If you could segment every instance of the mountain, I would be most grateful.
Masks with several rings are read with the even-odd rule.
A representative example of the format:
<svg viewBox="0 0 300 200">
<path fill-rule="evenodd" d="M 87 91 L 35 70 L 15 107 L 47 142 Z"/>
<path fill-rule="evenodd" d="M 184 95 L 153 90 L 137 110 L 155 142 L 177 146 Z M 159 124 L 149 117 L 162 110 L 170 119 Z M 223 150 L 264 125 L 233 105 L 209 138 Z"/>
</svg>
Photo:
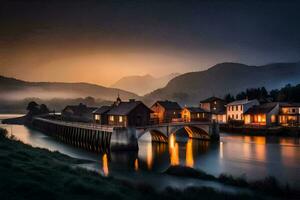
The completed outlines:
<svg viewBox="0 0 300 200">
<path fill-rule="evenodd" d="M 146 94 L 154 90 L 165 86 L 168 82 L 170 80 L 175 77 L 179 75 L 178 73 L 173 73 L 168 75 L 157 78 L 154 77 L 150 75 L 138 76 L 130 76 L 124 77 L 122 78 L 112 85 L 112 87 L 118 88 L 133 92 L 137 94 L 142 95 Z"/>
<path fill-rule="evenodd" d="M 34 97 L 42 99 L 65 98 L 75 98 L 91 96 L 95 98 L 99 98 L 103 100 L 115 100 L 116 96 L 120 94 L 121 98 L 125 99 L 134 98 L 139 98 L 139 96 L 133 93 L 118 89 L 114 88 L 109 88 L 93 84 L 85 83 L 74 83 L 52 82 L 28 82 L 12 78 L 8 78 L 0 75 L 0 99 L 13 100 L 18 100 L 26 98 L 30 98 Z"/>
<path fill-rule="evenodd" d="M 149 104 L 159 99 L 166 99 L 175 100 L 182 104 L 198 104 L 200 100 L 214 95 L 215 96 L 224 97 L 224 95 L 228 93 L 235 94 L 248 88 L 262 87 L 263 86 L 270 90 L 271 89 L 279 88 L 284 86 L 287 84 L 300 84 L 300 62 L 296 63 L 277 63 L 261 66 L 252 66 L 236 63 L 224 63 L 218 64 L 204 71 L 186 73 L 176 77 L 170 81 L 165 87 L 154 91 L 144 96 L 144 101 Z"/>
</svg>

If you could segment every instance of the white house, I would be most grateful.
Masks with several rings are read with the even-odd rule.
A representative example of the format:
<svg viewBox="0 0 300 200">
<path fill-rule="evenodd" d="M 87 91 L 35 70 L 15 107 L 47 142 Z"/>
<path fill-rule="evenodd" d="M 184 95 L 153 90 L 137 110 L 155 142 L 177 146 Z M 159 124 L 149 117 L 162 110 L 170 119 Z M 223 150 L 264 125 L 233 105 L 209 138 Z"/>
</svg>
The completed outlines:
<svg viewBox="0 0 300 200">
<path fill-rule="evenodd" d="M 244 120 L 244 116 L 245 112 L 247 112 L 249 108 L 250 108 L 255 105 L 259 105 L 259 101 L 255 99 L 253 100 L 243 99 L 245 100 L 240 100 L 232 102 L 226 105 L 226 112 L 227 120 L 237 120 L 241 121 Z"/>
</svg>

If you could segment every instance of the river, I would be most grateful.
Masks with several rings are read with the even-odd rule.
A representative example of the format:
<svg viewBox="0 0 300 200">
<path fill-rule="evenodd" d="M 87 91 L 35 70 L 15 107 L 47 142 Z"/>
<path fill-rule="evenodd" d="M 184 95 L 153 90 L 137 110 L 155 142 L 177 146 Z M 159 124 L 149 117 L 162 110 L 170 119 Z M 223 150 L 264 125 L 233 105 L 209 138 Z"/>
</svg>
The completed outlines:
<svg viewBox="0 0 300 200">
<path fill-rule="evenodd" d="M 34 147 L 46 148 L 52 151 L 58 151 L 71 157 L 87 159 L 96 161 L 88 164 L 83 164 L 82 167 L 94 170 L 105 176 L 110 175 L 124 179 L 133 180 L 139 182 L 147 182 L 160 189 L 170 186 L 180 188 L 190 186 L 211 186 L 221 190 L 234 191 L 234 188 L 222 185 L 217 183 L 186 178 L 174 177 L 160 174 L 171 165 L 176 165 L 178 164 L 195 168 L 216 176 L 222 173 L 230 174 L 236 176 L 244 176 L 249 180 L 255 180 L 262 179 L 267 176 L 274 176 L 283 184 L 288 183 L 296 188 L 300 186 L 300 138 L 280 137 L 249 136 L 221 133 L 220 142 L 216 143 L 212 143 L 208 141 L 190 140 L 184 143 L 176 142 L 176 138 L 171 138 L 169 144 L 160 144 L 139 142 L 139 152 L 118 152 L 103 155 L 85 151 L 60 142 L 38 131 L 32 130 L 20 125 L 1 125 L 19 140 Z M 17 115 L 0 115 L 0 120 L 9 117 L 14 117 Z"/>
</svg>

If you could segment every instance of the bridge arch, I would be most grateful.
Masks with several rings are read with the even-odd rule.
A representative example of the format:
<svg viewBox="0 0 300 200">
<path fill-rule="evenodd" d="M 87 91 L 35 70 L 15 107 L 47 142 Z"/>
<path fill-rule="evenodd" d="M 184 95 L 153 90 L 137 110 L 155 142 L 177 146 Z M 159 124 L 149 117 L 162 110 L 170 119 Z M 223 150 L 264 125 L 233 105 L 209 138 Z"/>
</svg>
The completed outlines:
<svg viewBox="0 0 300 200">
<path fill-rule="evenodd" d="M 162 132 L 158 130 L 154 129 L 148 129 L 144 131 L 138 138 L 139 141 L 145 141 L 158 142 L 167 143 L 168 141 L 168 137 Z"/>
<path fill-rule="evenodd" d="M 196 139 L 202 139 L 206 140 L 210 139 L 210 136 L 207 130 L 206 130 L 201 127 L 200 127 L 193 125 L 188 125 L 184 126 L 178 127 L 172 130 L 170 135 L 175 134 L 173 135 L 180 134 L 186 134 L 189 138 Z"/>
</svg>

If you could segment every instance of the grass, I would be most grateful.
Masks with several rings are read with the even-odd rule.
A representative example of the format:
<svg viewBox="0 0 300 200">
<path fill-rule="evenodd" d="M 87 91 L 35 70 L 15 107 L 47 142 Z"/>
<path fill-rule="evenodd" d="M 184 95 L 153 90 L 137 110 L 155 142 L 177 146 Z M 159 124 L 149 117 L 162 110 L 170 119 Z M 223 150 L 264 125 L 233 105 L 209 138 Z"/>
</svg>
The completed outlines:
<svg viewBox="0 0 300 200">
<path fill-rule="evenodd" d="M 257 192 L 275 197 L 279 197 L 284 199 L 288 198 L 289 199 L 300 199 L 300 190 L 296 189 L 291 189 L 289 185 L 281 186 L 277 180 L 277 179 L 271 176 L 265 178 L 261 180 L 251 181 L 247 181 L 245 177 L 233 177 L 232 175 L 222 174 L 220 176 L 216 177 L 199 170 L 183 166 L 170 166 L 164 173 L 177 176 L 198 178 L 204 180 L 209 180 L 219 182 L 227 185 L 250 189 Z"/>
<path fill-rule="evenodd" d="M 152 199 L 161 200 L 172 199 L 176 200 L 183 199 L 211 199 L 217 200 L 234 199 L 263 199 L 252 195 L 240 194 L 231 194 L 220 192 L 208 187 L 195 188 L 195 187 L 188 188 L 182 191 L 176 189 L 168 188 L 159 193 L 150 186 L 146 184 L 136 184 L 127 181 L 117 180 L 111 177 L 106 178 L 101 176 L 97 173 L 80 168 L 74 168 L 75 164 L 86 162 L 86 161 L 69 157 L 58 152 L 51 152 L 45 149 L 35 148 L 10 138 L 8 138 L 6 130 L 0 129 L 0 199 L 10 200 L 29 199 L 47 200 L 62 199 L 66 200 L 89 199 L 107 199 L 111 200 L 118 199 L 139 199 L 148 200 Z"/>
</svg>

